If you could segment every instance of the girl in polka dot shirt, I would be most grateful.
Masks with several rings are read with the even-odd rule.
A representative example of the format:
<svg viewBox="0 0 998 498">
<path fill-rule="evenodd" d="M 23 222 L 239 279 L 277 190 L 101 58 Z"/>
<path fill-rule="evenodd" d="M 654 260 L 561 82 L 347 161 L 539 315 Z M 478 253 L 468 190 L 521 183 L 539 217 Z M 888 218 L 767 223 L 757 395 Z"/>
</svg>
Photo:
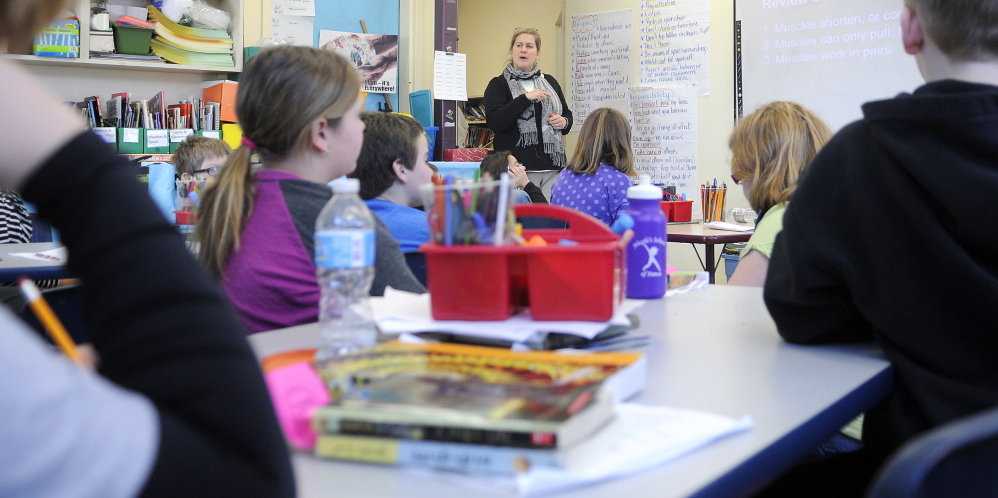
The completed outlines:
<svg viewBox="0 0 998 498">
<path fill-rule="evenodd" d="M 626 117 L 620 112 L 610 108 L 598 108 L 585 119 L 574 154 L 557 178 L 552 187 L 550 203 L 568 207 L 588 214 L 611 226 L 619 215 L 628 209 L 626 191 L 631 185 L 630 176 L 636 175 L 633 165 L 630 125 Z"/>
</svg>

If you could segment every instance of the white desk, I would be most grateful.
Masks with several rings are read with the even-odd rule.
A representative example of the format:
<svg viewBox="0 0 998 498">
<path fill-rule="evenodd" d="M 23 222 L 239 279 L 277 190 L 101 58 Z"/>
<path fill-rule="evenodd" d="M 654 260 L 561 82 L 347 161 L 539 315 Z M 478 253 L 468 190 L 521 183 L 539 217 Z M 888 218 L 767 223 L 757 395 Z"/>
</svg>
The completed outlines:
<svg viewBox="0 0 998 498">
<path fill-rule="evenodd" d="M 65 244 L 58 242 L 43 242 L 41 243 L 6 244 L 0 244 L 0 281 L 14 281 L 24 275 L 36 280 L 57 279 L 66 277 L 65 267 L 66 263 L 62 261 L 55 262 L 30 259 L 13 256 L 9 253 L 36 252 L 42 252 L 61 247 Z"/>
<path fill-rule="evenodd" d="M 761 289 L 711 285 L 706 289 L 646 303 L 638 312 L 641 320 L 640 333 L 653 335 L 653 343 L 645 349 L 648 356 L 647 388 L 633 400 L 646 404 L 705 410 L 732 417 L 751 415 L 756 423 L 749 431 L 724 439 L 685 457 L 640 474 L 576 490 L 568 495 L 589 497 L 630 496 L 686 496 L 699 493 L 704 496 L 744 495 L 772 478 L 886 394 L 892 382 L 892 370 L 873 345 L 823 346 L 796 346 L 782 342 L 763 303 Z M 408 497 L 491 496 L 500 494 L 457 486 L 392 467 L 322 460 L 304 452 L 293 455 L 299 496 L 305 498 L 332 496 L 404 496 Z M 250 336 L 250 342 L 260 357 L 288 349 L 316 347 L 317 326 L 308 325 Z"/>
</svg>

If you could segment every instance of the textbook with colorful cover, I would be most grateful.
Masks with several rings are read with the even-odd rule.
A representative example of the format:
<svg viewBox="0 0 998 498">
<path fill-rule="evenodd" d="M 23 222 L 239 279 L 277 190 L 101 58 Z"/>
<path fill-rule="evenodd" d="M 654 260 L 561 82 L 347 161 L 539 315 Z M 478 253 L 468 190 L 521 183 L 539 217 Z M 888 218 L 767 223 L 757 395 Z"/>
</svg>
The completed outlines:
<svg viewBox="0 0 998 498">
<path fill-rule="evenodd" d="M 532 460 L 558 462 L 566 456 L 549 452 L 565 449 L 587 438 L 612 419 L 614 400 L 632 396 L 643 388 L 645 364 L 641 353 L 616 353 L 565 354 L 552 352 L 519 352 L 495 348 L 449 344 L 406 344 L 394 342 L 361 352 L 331 368 L 319 369 L 336 394 L 346 383 L 356 386 L 315 412 L 312 423 L 321 436 L 317 451 L 320 456 L 387 463 L 414 463 L 398 456 L 401 447 L 411 456 L 432 451 L 450 450 L 456 460 L 471 458 L 468 453 L 491 454 L 502 461 Z M 419 446 L 417 442 L 449 443 L 445 445 Z"/>
</svg>

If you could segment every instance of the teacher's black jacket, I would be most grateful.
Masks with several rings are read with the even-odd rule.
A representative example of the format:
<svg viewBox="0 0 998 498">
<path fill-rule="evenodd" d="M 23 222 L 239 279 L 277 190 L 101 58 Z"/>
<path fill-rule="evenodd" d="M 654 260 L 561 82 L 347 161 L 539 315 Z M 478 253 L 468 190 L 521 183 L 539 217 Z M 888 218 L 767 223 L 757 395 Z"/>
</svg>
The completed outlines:
<svg viewBox="0 0 998 498">
<path fill-rule="evenodd" d="M 804 344 L 876 340 L 895 369 L 896 383 L 890 395 L 866 414 L 863 439 L 868 448 L 881 457 L 921 431 L 998 404 L 998 233 L 993 201 L 998 190 L 998 87 L 947 80 L 926 84 L 913 93 L 863 105 L 864 118 L 844 128 L 823 149 L 806 172 L 785 214 L 783 231 L 776 240 L 765 288 L 765 300 L 782 336 L 789 342 Z"/>
</svg>

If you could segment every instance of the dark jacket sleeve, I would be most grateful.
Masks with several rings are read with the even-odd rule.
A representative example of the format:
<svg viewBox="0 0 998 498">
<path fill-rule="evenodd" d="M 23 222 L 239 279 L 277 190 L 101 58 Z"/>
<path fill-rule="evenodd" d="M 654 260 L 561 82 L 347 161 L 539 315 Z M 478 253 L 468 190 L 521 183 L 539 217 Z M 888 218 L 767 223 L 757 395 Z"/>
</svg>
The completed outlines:
<svg viewBox="0 0 998 498">
<path fill-rule="evenodd" d="M 74 139 L 49 159 L 27 182 L 22 194 L 59 230 L 70 254 L 69 271 L 81 279 L 83 318 L 101 358 L 100 372 L 111 381 L 148 397 L 159 411 L 160 435 L 156 459 L 144 488 L 145 496 L 294 496 L 294 483 L 288 453 L 257 362 L 245 338 L 245 330 L 226 300 L 185 247 L 184 242 L 152 202 L 145 185 L 137 181 L 135 168 L 88 132 Z"/>
<path fill-rule="evenodd" d="M 540 188 L 536 186 L 533 182 L 528 182 L 523 189 L 529 196 L 532 203 L 548 203 L 548 201 Z"/>
<path fill-rule="evenodd" d="M 569 108 L 561 87 L 557 81 L 553 76 L 545 74 L 545 77 L 557 93 L 558 98 L 560 99 L 563 110 L 561 116 L 567 119 L 567 124 L 565 128 L 561 130 L 562 135 L 567 135 L 571 130 L 573 122 L 573 113 Z"/>
<path fill-rule="evenodd" d="M 764 290 L 764 299 L 782 337 L 789 342 L 801 344 L 868 341 L 873 339 L 873 328 L 853 302 L 852 295 L 843 277 L 843 265 L 850 259 L 843 256 L 841 244 L 849 244 L 850 232 L 848 225 L 856 218 L 842 216 L 835 220 L 821 214 L 821 206 L 840 206 L 844 197 L 837 193 L 836 186 L 841 184 L 837 165 L 846 160 L 856 160 L 839 156 L 835 150 L 842 141 L 832 141 L 824 148 L 804 174 L 784 216 L 782 232 L 777 235 L 769 265 Z"/>
<path fill-rule="evenodd" d="M 532 104 L 525 94 L 513 99 L 506 82 L 502 76 L 492 78 L 486 89 L 484 96 L 484 101 L 487 125 L 494 133 L 498 134 L 517 127 L 518 117 Z"/>
</svg>

